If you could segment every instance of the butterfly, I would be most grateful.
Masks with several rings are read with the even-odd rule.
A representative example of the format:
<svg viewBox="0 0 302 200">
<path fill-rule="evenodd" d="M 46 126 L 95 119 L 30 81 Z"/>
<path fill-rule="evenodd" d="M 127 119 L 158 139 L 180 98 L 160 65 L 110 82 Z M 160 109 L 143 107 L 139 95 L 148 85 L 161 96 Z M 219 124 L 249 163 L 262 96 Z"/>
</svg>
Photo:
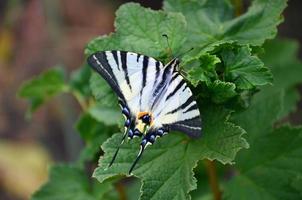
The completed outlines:
<svg viewBox="0 0 302 200">
<path fill-rule="evenodd" d="M 125 119 L 124 125 L 125 129 L 121 142 L 116 151 L 108 167 L 112 165 L 118 153 L 120 146 L 124 143 L 126 136 L 131 139 L 135 137 L 142 137 L 139 152 L 129 171 L 131 173 L 141 156 L 147 146 L 151 145 L 155 142 L 156 138 L 161 137 L 171 131 L 181 131 L 194 138 L 201 136 L 201 119 L 199 109 L 190 89 L 179 71 L 180 60 L 176 58 L 173 59 L 165 65 L 153 58 L 137 53 L 112 50 L 114 51 L 104 51 L 95 53 L 88 57 L 87 63 L 106 80 L 118 97 L 118 101 Z"/>
</svg>

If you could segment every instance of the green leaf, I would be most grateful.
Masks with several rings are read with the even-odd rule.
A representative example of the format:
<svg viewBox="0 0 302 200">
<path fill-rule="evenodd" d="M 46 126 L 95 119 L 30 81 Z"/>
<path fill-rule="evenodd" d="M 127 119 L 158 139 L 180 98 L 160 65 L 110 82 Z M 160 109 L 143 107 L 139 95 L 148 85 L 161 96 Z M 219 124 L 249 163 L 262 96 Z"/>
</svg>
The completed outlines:
<svg viewBox="0 0 302 200">
<path fill-rule="evenodd" d="M 168 53 L 168 47 L 166 39 L 161 35 L 166 34 L 169 38 L 169 42 L 172 52 L 178 52 L 182 49 L 182 45 L 185 41 L 186 27 L 186 23 L 183 15 L 176 13 L 169 13 L 161 11 L 156 11 L 146 8 L 141 7 L 139 4 L 131 3 L 122 5 L 117 11 L 115 24 L 116 32 L 110 36 L 98 38 L 89 43 L 85 51 L 86 55 L 90 55 L 92 53 L 97 51 L 118 49 L 119 50 L 123 50 L 132 51 L 155 57 L 159 57 Z"/>
<path fill-rule="evenodd" d="M 83 96 L 86 97 L 90 96 L 90 92 L 89 82 L 91 74 L 91 70 L 87 64 L 86 64 L 77 70 L 72 72 L 70 79 L 70 84 L 72 89 L 76 90 L 78 92 Z"/>
<path fill-rule="evenodd" d="M 298 91 L 296 87 L 297 84 L 302 82 L 301 76 L 302 72 L 302 63 L 298 60 L 297 56 L 298 52 L 298 42 L 291 40 L 279 39 L 276 40 L 270 41 L 264 44 L 265 53 L 261 55 L 261 59 L 263 60 L 266 65 L 270 67 L 272 72 L 274 75 L 274 87 L 271 88 L 271 90 L 278 90 L 283 89 L 285 90 L 284 103 L 283 110 L 279 117 L 280 118 L 286 117 L 289 113 L 296 110 L 296 105 L 299 99 L 299 95 Z"/>
<path fill-rule="evenodd" d="M 208 86 L 208 87 L 212 101 L 216 103 L 222 103 L 237 95 L 237 92 L 235 91 L 236 87 L 237 86 L 233 83 L 227 82 L 223 82 L 219 80 L 215 80 L 215 81 Z"/>
<path fill-rule="evenodd" d="M 116 94 L 114 93 L 108 84 L 100 75 L 96 73 L 92 73 L 92 75 L 90 79 L 90 87 L 93 95 L 99 104 L 105 105 L 109 107 L 117 106 L 117 102 L 118 102 Z"/>
<path fill-rule="evenodd" d="M 80 116 L 80 117 L 75 126 L 81 137 L 82 138 L 83 138 L 85 142 L 85 146 L 83 150 L 81 150 L 81 153 L 78 160 L 78 163 L 81 167 L 86 161 L 90 161 L 97 158 L 96 157 L 101 150 L 100 148 L 101 144 L 114 132 L 118 130 L 117 129 L 112 127 L 108 127 L 94 119 L 91 115 L 85 113 Z"/>
<path fill-rule="evenodd" d="M 92 186 L 89 181 L 85 173 L 81 170 L 75 167 L 67 165 L 58 165 L 51 168 L 48 182 L 41 187 L 38 191 L 34 193 L 31 199 L 34 200 L 54 200 L 52 199 L 69 200 L 71 199 L 76 200 L 83 200 L 83 199 L 87 200 L 108 199 L 103 197 L 105 197 L 106 193 L 112 192 L 112 185 L 110 181 L 105 182 L 101 184 L 97 183 L 97 185 Z"/>
<path fill-rule="evenodd" d="M 135 176 L 139 177 L 142 182 L 142 189 L 141 199 L 189 199 L 188 192 L 196 188 L 196 181 L 191 170 L 195 167 L 198 160 L 206 158 L 213 160 L 216 159 L 223 163 L 231 163 L 239 149 L 248 147 L 246 141 L 241 137 L 244 132 L 241 128 L 227 121 L 230 112 L 223 109 L 220 107 L 215 107 L 210 105 L 203 111 L 204 129 L 204 136 L 196 140 L 190 139 L 183 134 L 170 133 L 169 135 L 157 140 L 155 144 L 148 148 L 133 172 Z M 108 166 L 116 149 L 120 142 L 122 134 L 116 134 L 102 145 L 103 152 L 105 152 L 104 157 L 100 157 L 99 166 L 95 171 L 93 176 L 101 182 L 116 175 L 127 174 L 129 169 L 137 154 L 139 149 L 139 140 L 137 139 L 122 145 L 119 153 L 114 164 L 109 169 Z"/>
<path fill-rule="evenodd" d="M 242 155 L 246 158 L 244 160 L 238 159 L 237 162 L 238 173 L 225 187 L 224 195 L 226 199 L 247 199 L 245 200 L 254 199 L 272 200 L 279 199 L 302 199 L 301 187 L 297 188 L 294 184 L 298 177 L 302 177 L 302 161 L 301 157 L 302 149 L 301 145 L 302 141 L 302 128 L 293 128 L 285 126 L 263 136 L 257 138 L 257 139 L 251 146 L 250 153 Z M 251 165 L 246 165 L 245 160 L 252 160 L 253 164 Z"/>
<path fill-rule="evenodd" d="M 50 69 L 28 81 L 24 82 L 22 86 L 20 87 L 18 91 L 18 95 L 19 97 L 27 99 L 30 103 L 30 112 L 34 111 L 46 101 L 50 98 L 59 93 L 67 91 L 67 86 L 65 85 L 64 78 L 64 72 L 62 68 L 56 67 L 51 69 Z"/>
<path fill-rule="evenodd" d="M 233 9 L 230 3 L 224 0 L 208 0 L 198 1 L 190 0 L 186 1 L 178 0 L 165 0 L 164 3 L 164 9 L 168 11 L 177 12 L 181 12 L 185 17 L 187 22 L 188 30 L 188 45 L 197 45 L 203 47 L 214 44 L 219 41 L 224 32 L 224 22 L 233 19 Z"/>
<path fill-rule="evenodd" d="M 240 44 L 262 45 L 266 39 L 272 39 L 276 36 L 277 32 L 277 27 L 283 20 L 281 15 L 287 4 L 287 0 L 254 0 L 251 5 L 247 12 L 240 16 L 226 23 L 224 36 L 226 40 L 231 40 L 236 41 Z"/>
<path fill-rule="evenodd" d="M 76 123 L 75 127 L 76 129 L 79 133 L 81 137 L 82 138 L 86 141 L 90 141 L 95 139 L 96 135 L 100 134 L 102 129 L 103 129 L 102 124 L 96 121 L 90 114 L 86 113 L 85 113 L 83 114 L 82 114 Z"/>
<path fill-rule="evenodd" d="M 241 44 L 262 45 L 265 40 L 274 38 L 277 31 L 276 27 L 282 22 L 281 14 L 286 5 L 286 0 L 254 0 L 247 12 L 238 17 L 234 17 L 234 11 L 232 5 L 226 0 L 204 0 L 200 1 L 190 0 L 186 1 L 180 0 L 166 0 L 164 3 L 164 7 L 166 11 L 180 12 L 185 15 L 188 25 L 188 45 L 197 45 L 203 48 L 203 51 L 212 50 L 213 46 L 224 43 L 235 42 Z"/>
<path fill-rule="evenodd" d="M 251 55 L 251 49 L 246 46 L 229 45 L 223 45 L 211 52 L 213 55 L 206 53 L 207 54 L 199 53 L 194 56 L 186 56 L 184 59 L 184 67 L 187 71 L 186 78 L 196 87 L 199 83 L 203 87 L 202 96 L 208 98 L 212 99 L 213 102 L 218 103 L 222 103 L 227 101 L 233 97 L 237 96 L 238 102 L 243 102 L 243 104 L 248 104 L 246 97 L 250 97 L 250 94 L 247 95 L 245 90 L 250 90 L 251 93 L 259 86 L 265 85 L 272 82 L 272 75 L 268 68 L 267 69 L 258 57 Z"/>
<path fill-rule="evenodd" d="M 158 57 L 162 54 L 166 53 L 168 48 L 166 40 L 162 35 L 165 34 L 169 37 L 169 44 L 172 52 L 178 52 L 182 48 L 182 44 L 185 42 L 186 24 L 185 19 L 182 14 L 176 13 L 169 13 L 161 11 L 156 11 L 142 7 L 138 4 L 130 3 L 124 5 L 120 7 L 116 13 L 116 19 L 115 23 L 116 31 L 121 38 L 122 45 L 125 47 L 129 47 L 132 51 L 138 51 L 147 55 L 151 56 Z"/>
<path fill-rule="evenodd" d="M 302 175 L 302 160 L 299 156 L 302 152 L 301 144 L 302 140 L 302 127 L 296 128 L 285 126 L 277 129 L 273 129 L 273 125 L 281 116 L 285 116 L 291 109 L 296 97 L 295 90 L 289 90 L 293 84 L 299 81 L 294 78 L 288 81 L 282 79 L 291 79 L 291 67 L 297 70 L 299 65 L 295 65 L 287 64 L 287 58 L 292 56 L 295 51 L 290 44 L 275 41 L 271 43 L 281 45 L 275 46 L 276 50 L 272 48 L 270 52 L 266 52 L 264 59 L 266 63 L 271 63 L 272 72 L 276 74 L 276 85 L 264 87 L 254 98 L 249 109 L 243 112 L 234 114 L 233 120 L 246 130 L 248 134 L 247 138 L 250 144 L 250 151 L 241 151 L 236 158 L 236 170 L 235 175 L 230 182 L 226 184 L 224 194 L 227 199 L 301 199 L 301 189 L 295 184 L 299 183 L 299 179 Z M 274 51 L 281 52 L 273 55 Z M 277 73 L 282 71 L 282 75 Z M 292 91 L 292 93 L 287 92 Z"/>
<path fill-rule="evenodd" d="M 279 114 L 278 119 L 281 119 L 287 116 L 289 113 L 294 112 L 297 110 L 297 103 L 300 99 L 300 95 L 298 89 L 294 87 L 287 89 L 284 93 L 283 108 L 281 112 Z"/>
<path fill-rule="evenodd" d="M 208 84 L 212 81 L 210 80 L 213 79 L 217 78 L 217 75 L 215 69 L 215 65 L 220 62 L 220 60 L 217 56 L 208 54 L 201 54 L 203 55 L 192 56 L 188 56 L 184 57 L 182 64 L 187 72 L 187 76 L 186 77 L 190 82 L 192 85 L 196 87 L 200 82 L 204 82 Z"/>
<path fill-rule="evenodd" d="M 299 45 L 297 41 L 285 39 L 277 39 L 270 41 L 266 42 L 264 46 L 265 53 L 260 56 L 266 66 L 270 67 L 272 72 L 274 76 L 274 85 L 278 88 L 282 87 L 283 88 L 288 88 L 302 82 L 301 76 L 302 70 L 302 62 L 298 58 L 298 53 Z"/>
<path fill-rule="evenodd" d="M 90 107 L 88 111 L 92 117 L 96 119 L 98 121 L 103 123 L 108 126 L 113 125 L 118 125 L 122 124 L 123 120 L 122 115 L 120 110 L 115 108 L 105 106 L 98 104 L 95 105 Z"/>
<path fill-rule="evenodd" d="M 225 66 L 225 80 L 235 83 L 237 88 L 242 90 L 247 89 L 251 89 L 257 86 L 265 85 L 272 82 L 272 75 L 268 68 L 264 67 L 264 65 L 260 59 L 255 56 L 251 56 L 251 50 L 247 47 L 235 48 L 227 46 L 221 52 L 222 61 Z"/>
<path fill-rule="evenodd" d="M 273 129 L 273 125 L 278 118 L 279 114 L 282 110 L 283 106 L 283 98 L 284 94 L 283 91 L 275 91 L 271 92 L 267 89 L 268 90 L 262 90 L 259 94 L 255 95 L 250 107 L 243 112 L 239 113 L 235 113 L 233 116 L 233 121 L 234 121 L 247 131 L 247 139 L 250 143 L 250 147 L 249 151 L 243 151 L 238 154 L 236 158 L 237 167 L 244 168 L 248 168 L 257 164 L 254 158 L 260 156 L 254 152 L 258 140 L 266 135 L 271 133 Z"/>
<path fill-rule="evenodd" d="M 210 160 L 217 160 L 224 164 L 232 164 L 237 152 L 243 148 L 248 148 L 249 146 L 245 139 L 241 137 L 245 132 L 245 130 L 235 124 L 228 121 L 231 111 L 226 109 L 221 106 L 215 106 L 208 103 L 201 108 L 201 115 L 203 122 L 203 128 L 204 136 L 197 145 L 196 149 L 200 150 L 200 153 L 205 155 L 204 157 Z"/>
<path fill-rule="evenodd" d="M 90 41 L 87 45 L 84 51 L 84 54 L 87 56 L 99 51 L 111 50 L 115 50 L 119 49 L 122 50 L 121 46 L 120 45 L 118 36 L 115 35 L 117 34 L 111 34 L 108 36 L 100 36 Z"/>
<path fill-rule="evenodd" d="M 268 133 L 272 130 L 273 124 L 278 118 L 279 115 L 283 108 L 283 102 L 284 92 L 283 90 L 279 91 L 270 91 L 270 87 L 266 86 L 268 87 L 261 89 L 263 90 L 254 96 L 250 106 L 248 109 L 241 112 L 234 113 L 232 119 L 235 123 L 240 125 L 244 129 L 248 132 L 248 141 L 251 142 L 257 137 L 264 134 Z M 249 162 L 253 162 L 251 159 Z"/>
</svg>

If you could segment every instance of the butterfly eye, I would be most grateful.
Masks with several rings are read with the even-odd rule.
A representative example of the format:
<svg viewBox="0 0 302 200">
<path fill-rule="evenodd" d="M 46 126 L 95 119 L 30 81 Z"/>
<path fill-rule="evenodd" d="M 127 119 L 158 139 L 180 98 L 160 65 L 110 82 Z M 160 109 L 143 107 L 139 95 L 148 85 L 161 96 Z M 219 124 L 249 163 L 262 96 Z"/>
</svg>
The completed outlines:
<svg viewBox="0 0 302 200">
<path fill-rule="evenodd" d="M 147 114 L 147 115 L 142 116 L 141 121 L 142 119 L 142 122 L 146 124 L 150 124 L 151 123 L 151 119 L 150 115 Z"/>
</svg>

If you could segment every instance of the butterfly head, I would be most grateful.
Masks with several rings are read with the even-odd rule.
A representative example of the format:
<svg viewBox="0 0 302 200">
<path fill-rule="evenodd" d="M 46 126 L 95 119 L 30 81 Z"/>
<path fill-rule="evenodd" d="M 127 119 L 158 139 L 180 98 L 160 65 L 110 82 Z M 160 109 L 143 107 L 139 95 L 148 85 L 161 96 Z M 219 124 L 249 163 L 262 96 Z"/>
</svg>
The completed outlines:
<svg viewBox="0 0 302 200">
<path fill-rule="evenodd" d="M 178 68 L 178 67 L 180 63 L 180 59 L 177 57 L 176 57 L 172 59 L 166 66 L 170 65 L 176 67 L 174 68 Z"/>
<path fill-rule="evenodd" d="M 138 129 L 141 133 L 145 134 L 149 128 L 151 125 L 152 127 L 153 122 L 153 118 L 152 113 L 148 112 L 139 112 L 137 115 L 136 125 L 136 129 Z"/>
</svg>

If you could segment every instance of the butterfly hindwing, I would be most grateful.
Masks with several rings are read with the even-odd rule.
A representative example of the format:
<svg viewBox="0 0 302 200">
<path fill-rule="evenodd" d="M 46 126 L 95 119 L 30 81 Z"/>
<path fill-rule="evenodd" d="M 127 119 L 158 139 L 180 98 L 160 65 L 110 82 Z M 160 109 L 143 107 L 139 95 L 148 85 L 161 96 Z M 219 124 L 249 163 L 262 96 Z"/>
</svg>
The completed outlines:
<svg viewBox="0 0 302 200">
<path fill-rule="evenodd" d="M 153 122 L 159 126 L 168 126 L 172 130 L 180 131 L 185 133 L 192 137 L 199 137 L 201 133 L 201 122 L 200 113 L 196 102 L 193 97 L 192 93 L 190 89 L 181 75 L 175 70 L 169 83 L 168 89 L 164 95 L 160 98 L 160 102 L 154 110 L 155 122 Z"/>
</svg>

